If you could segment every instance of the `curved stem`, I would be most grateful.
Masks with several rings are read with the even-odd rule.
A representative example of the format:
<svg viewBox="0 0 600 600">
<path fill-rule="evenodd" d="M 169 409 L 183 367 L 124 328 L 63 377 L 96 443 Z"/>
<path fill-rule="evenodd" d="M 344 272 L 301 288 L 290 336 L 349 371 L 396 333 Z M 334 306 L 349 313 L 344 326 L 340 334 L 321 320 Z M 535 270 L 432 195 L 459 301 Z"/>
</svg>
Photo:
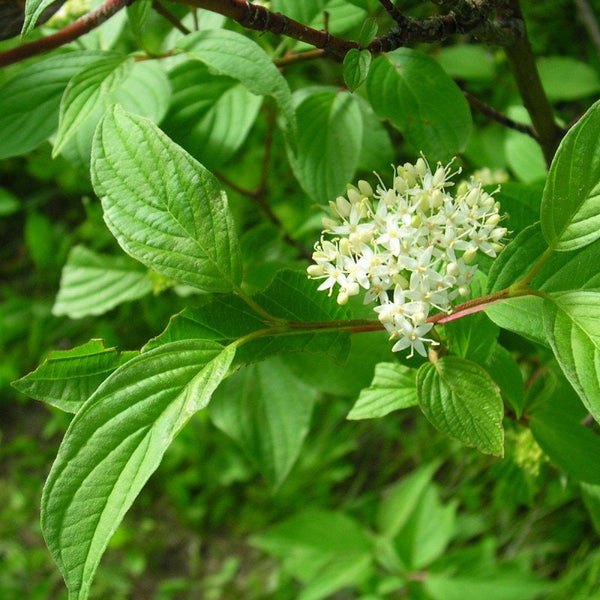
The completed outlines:
<svg viewBox="0 0 600 600">
<path fill-rule="evenodd" d="M 85 15 L 70 25 L 54 34 L 14 48 L 0 54 L 0 68 L 52 50 L 67 44 L 75 40 L 99 26 L 127 5 L 132 4 L 134 0 L 108 0 L 96 10 Z"/>
<path fill-rule="evenodd" d="M 531 45 L 525 31 L 523 36 L 504 46 L 506 56 L 524 104 L 530 116 L 548 167 L 551 163 L 557 148 L 563 136 L 563 131 L 556 123 L 551 106 L 542 86 Z M 509 0 L 508 4 L 513 16 L 522 21 L 525 28 L 519 0 Z"/>
</svg>

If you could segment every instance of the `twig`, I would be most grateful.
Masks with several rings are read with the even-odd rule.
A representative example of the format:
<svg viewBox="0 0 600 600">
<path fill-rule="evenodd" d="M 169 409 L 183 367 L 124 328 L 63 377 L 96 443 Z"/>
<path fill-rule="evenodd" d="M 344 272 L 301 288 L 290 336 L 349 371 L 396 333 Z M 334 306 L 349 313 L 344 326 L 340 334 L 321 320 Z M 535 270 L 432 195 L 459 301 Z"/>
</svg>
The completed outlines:
<svg viewBox="0 0 600 600">
<path fill-rule="evenodd" d="M 64 45 L 73 41 L 99 26 L 127 5 L 131 4 L 133 0 L 108 0 L 96 10 L 85 15 L 73 23 L 54 34 L 14 48 L 0 54 L 0 68 L 49 51 Z"/>
<path fill-rule="evenodd" d="M 153 0 L 152 6 L 154 10 L 172 24 L 176 28 L 185 35 L 191 33 L 191 30 L 186 27 L 180 20 L 160 2 L 157 0 Z"/>
<path fill-rule="evenodd" d="M 381 4 L 392 18 L 398 25 L 402 26 L 406 24 L 407 20 L 406 16 L 395 6 L 391 0 L 379 0 Z"/>
<path fill-rule="evenodd" d="M 600 27 L 591 7 L 587 0 L 575 0 L 581 20 L 597 50 L 600 54 Z"/>
<path fill-rule="evenodd" d="M 460 15 L 450 14 L 423 19 L 407 18 L 403 25 L 395 28 L 388 34 L 373 40 L 367 49 L 374 54 L 391 51 L 414 42 L 437 42 L 457 33 L 461 34 L 472 33 L 482 40 L 502 45 L 507 44 L 520 33 L 518 26 L 509 20 L 498 26 L 488 20 L 493 8 L 494 2 L 472 2 L 464 5 L 469 7 L 470 12 L 466 16 L 466 10 Z M 212 11 L 232 19 L 247 29 L 269 32 L 305 42 L 340 59 L 351 49 L 360 47 L 358 42 L 337 37 L 326 31 L 319 31 L 279 13 L 272 12 L 263 6 L 243 0 L 174 0 L 178 2 Z"/>
<path fill-rule="evenodd" d="M 273 62 L 277 67 L 282 68 L 287 66 L 321 58 L 326 55 L 325 51 L 321 49 L 317 49 L 300 53 L 289 53 L 280 58 L 274 60 Z"/>
<path fill-rule="evenodd" d="M 537 136 L 535 131 L 532 126 L 514 121 L 504 114 L 498 111 L 485 103 L 465 90 L 462 91 L 469 104 L 473 109 L 509 128 L 513 129 L 526 134 L 530 136 L 537 141 Z"/>
</svg>

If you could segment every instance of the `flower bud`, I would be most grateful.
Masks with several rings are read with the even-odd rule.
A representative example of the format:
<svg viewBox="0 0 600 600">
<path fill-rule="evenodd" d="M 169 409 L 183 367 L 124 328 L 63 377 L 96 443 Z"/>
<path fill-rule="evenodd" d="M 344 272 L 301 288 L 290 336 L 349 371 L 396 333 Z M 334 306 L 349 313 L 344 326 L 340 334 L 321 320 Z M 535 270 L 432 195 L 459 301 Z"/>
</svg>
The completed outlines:
<svg viewBox="0 0 600 600">
<path fill-rule="evenodd" d="M 371 186 L 367 181 L 363 180 L 359 180 L 358 182 L 358 186 L 359 190 L 364 196 L 371 197 L 373 196 L 373 190 Z"/>
<path fill-rule="evenodd" d="M 324 275 L 324 271 L 322 267 L 322 265 L 316 264 L 308 266 L 307 268 L 307 272 L 310 278 L 311 277 L 319 277 L 323 275 Z"/>
<path fill-rule="evenodd" d="M 473 262 L 477 253 L 477 247 L 470 247 L 464 252 L 463 257 L 462 257 L 465 264 L 469 264 Z"/>
</svg>

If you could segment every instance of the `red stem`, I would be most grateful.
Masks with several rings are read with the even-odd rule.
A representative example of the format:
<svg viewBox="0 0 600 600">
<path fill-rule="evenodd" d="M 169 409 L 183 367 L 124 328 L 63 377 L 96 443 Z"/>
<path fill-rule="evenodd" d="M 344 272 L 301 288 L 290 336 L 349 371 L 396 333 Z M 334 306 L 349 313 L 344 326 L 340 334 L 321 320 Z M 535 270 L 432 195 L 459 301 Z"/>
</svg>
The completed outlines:
<svg viewBox="0 0 600 600">
<path fill-rule="evenodd" d="M 124 7 L 132 3 L 132 0 L 107 0 L 104 4 L 94 11 L 85 15 L 70 25 L 54 34 L 14 48 L 0 54 L 0 68 L 49 51 L 71 42 L 77 39 L 102 24 Z"/>
</svg>

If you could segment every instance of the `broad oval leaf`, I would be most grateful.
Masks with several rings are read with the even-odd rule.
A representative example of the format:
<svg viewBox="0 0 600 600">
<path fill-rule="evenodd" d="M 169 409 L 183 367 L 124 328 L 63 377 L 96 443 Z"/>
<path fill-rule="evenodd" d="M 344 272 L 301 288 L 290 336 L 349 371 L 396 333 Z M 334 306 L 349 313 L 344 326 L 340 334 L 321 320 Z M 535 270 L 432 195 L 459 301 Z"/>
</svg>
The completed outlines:
<svg viewBox="0 0 600 600">
<path fill-rule="evenodd" d="M 118 53 L 109 52 L 77 73 L 70 81 L 66 88 L 61 101 L 59 120 L 59 126 L 53 150 L 53 158 L 57 155 L 65 144 L 75 133 L 80 125 L 85 122 L 88 117 L 100 103 L 101 106 L 109 96 L 127 76 L 134 64 L 134 58 Z"/>
<path fill-rule="evenodd" d="M 308 431 L 317 392 L 292 373 L 279 358 L 272 359 L 246 367 L 225 381 L 216 392 L 209 409 L 210 418 L 215 425 L 238 443 L 250 460 L 266 478 L 272 488 L 277 488 L 286 478 L 297 458 Z"/>
<path fill-rule="evenodd" d="M 149 120 L 126 112 L 117 105 L 109 109 L 98 126 L 93 144 L 92 159 L 92 183 L 97 194 L 101 199 L 106 223 L 119 243 L 127 253 L 154 270 L 168 277 L 207 291 L 224 292 L 230 291 L 240 283 L 242 274 L 241 256 L 225 193 L 214 176 L 172 141 Z"/>
<path fill-rule="evenodd" d="M 465 148 L 472 129 L 472 118 L 468 104 L 459 88 L 434 59 L 420 52 L 405 47 L 377 59 L 372 63 L 367 83 L 367 91 L 373 108 L 380 117 L 389 119 L 393 125 L 403 133 L 406 138 L 418 151 L 422 151 L 431 160 L 447 160 Z"/>
<path fill-rule="evenodd" d="M 194 413 L 207 405 L 214 390 L 227 373 L 235 351 L 233 345 L 226 348 L 212 342 L 202 341 L 186 341 L 166 345 L 133 358 L 107 378 L 75 416 L 65 436 L 45 486 L 42 501 L 42 527 L 48 546 L 64 577 L 72 599 L 83 600 L 87 598 L 93 576 L 109 541 L 125 514 L 150 476 L 155 471 L 172 440 Z"/>
<path fill-rule="evenodd" d="M 503 407 L 502 400 L 495 384 L 488 373 L 480 366 L 471 361 L 452 356 L 447 356 L 438 360 L 435 364 L 427 363 L 421 366 L 417 375 L 417 385 L 419 404 L 426 417 L 441 431 L 469 446 L 475 447 L 482 452 L 499 456 L 503 455 L 504 432 L 502 427 Z"/>
<path fill-rule="evenodd" d="M 271 95 L 276 99 L 285 121 L 287 133 L 293 138 L 295 134 L 296 125 L 290 89 L 287 82 L 264 50 L 246 36 L 233 31 L 222 29 L 211 29 L 190 34 L 178 43 L 178 47 L 186 51 L 195 58 L 206 64 L 214 74 L 228 76 L 238 80 L 251 92 L 258 95 Z"/>
<path fill-rule="evenodd" d="M 58 125 L 59 109 L 61 97 L 70 79 L 84 67 L 101 57 L 102 53 L 93 51 L 58 53 L 57 54 L 28 66 L 18 72 L 16 76 L 0 86 L 0 130 L 2 134 L 0 141 L 0 159 L 22 154 L 28 152 L 36 147 L 53 133 Z"/>
<path fill-rule="evenodd" d="M 82 246 L 75 246 L 71 251 L 62 272 L 59 291 L 52 310 L 54 315 L 66 315 L 74 319 L 89 315 L 97 315 L 102 314 L 122 303 L 143 297 L 152 291 L 152 285 L 147 271 L 142 265 L 126 256 L 112 256 L 99 254 Z"/>
<path fill-rule="evenodd" d="M 545 57 L 537 62 L 537 68 L 546 94 L 551 101 L 570 101 L 596 94 L 600 91 L 600 78 L 596 69 L 585 63 L 568 56 Z"/>
<path fill-rule="evenodd" d="M 216 76 L 210 73 L 207 66 L 196 60 L 189 60 L 179 65 L 169 73 L 173 94 L 170 110 L 161 126 L 167 134 L 210 169 L 219 167 L 231 159 L 244 143 L 249 132 L 255 121 L 263 99 L 249 92 L 245 86 L 230 77 Z"/>
<path fill-rule="evenodd" d="M 357 101 L 350 93 L 327 90 L 317 90 L 304 97 L 297 107 L 298 132 L 296 157 L 289 153 L 294 172 L 302 187 L 316 202 L 325 203 L 343 192 L 347 183 L 351 181 L 359 162 L 363 133 L 363 121 Z"/>
<path fill-rule="evenodd" d="M 545 330 L 552 349 L 566 377 L 579 395 L 583 403 L 595 419 L 600 423 L 600 290 L 575 290 L 570 292 L 555 293 L 543 301 L 543 313 Z"/>
<path fill-rule="evenodd" d="M 548 243 L 554 246 L 556 250 L 563 251 L 575 250 L 591 243 L 600 237 L 600 125 L 600 101 L 597 101 L 569 131 L 563 139 L 552 162 L 544 191 L 541 208 L 541 220 L 542 230 Z"/>
</svg>

